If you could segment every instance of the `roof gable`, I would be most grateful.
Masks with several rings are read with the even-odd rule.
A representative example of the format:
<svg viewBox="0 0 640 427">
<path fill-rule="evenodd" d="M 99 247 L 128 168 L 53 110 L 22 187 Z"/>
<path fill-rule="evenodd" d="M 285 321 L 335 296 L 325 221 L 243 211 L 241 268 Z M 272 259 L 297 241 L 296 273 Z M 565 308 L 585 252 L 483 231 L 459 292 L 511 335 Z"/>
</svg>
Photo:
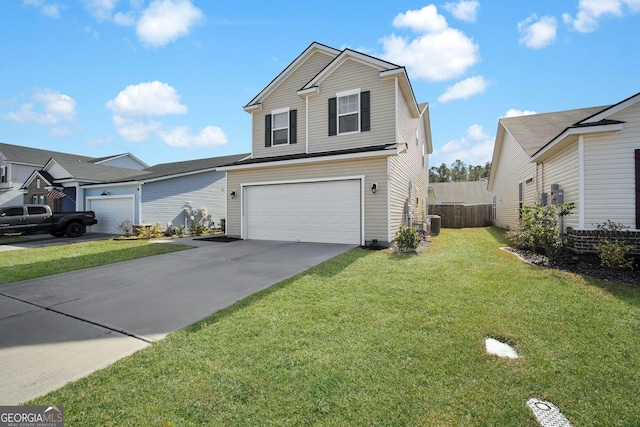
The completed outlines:
<svg viewBox="0 0 640 427">
<path fill-rule="evenodd" d="M 253 110 L 260 109 L 262 100 L 275 89 L 292 73 L 314 53 L 321 52 L 332 58 L 334 58 L 340 54 L 339 50 L 330 47 L 316 42 L 314 42 L 304 51 L 276 77 L 257 95 L 246 105 L 243 107 L 245 111 L 250 112 Z"/>
<path fill-rule="evenodd" d="M 555 112 L 504 118 L 499 119 L 499 124 L 506 129 L 522 147 L 529 156 L 533 156 L 538 151 L 569 128 L 579 123 L 589 117 L 602 111 L 609 106 L 594 107 Z"/>
<path fill-rule="evenodd" d="M 610 117 L 619 112 L 637 104 L 640 103 L 640 93 L 636 93 L 636 94 L 595 114 L 587 118 L 580 122 L 580 124 L 585 125 L 601 122 L 610 119 Z"/>
</svg>

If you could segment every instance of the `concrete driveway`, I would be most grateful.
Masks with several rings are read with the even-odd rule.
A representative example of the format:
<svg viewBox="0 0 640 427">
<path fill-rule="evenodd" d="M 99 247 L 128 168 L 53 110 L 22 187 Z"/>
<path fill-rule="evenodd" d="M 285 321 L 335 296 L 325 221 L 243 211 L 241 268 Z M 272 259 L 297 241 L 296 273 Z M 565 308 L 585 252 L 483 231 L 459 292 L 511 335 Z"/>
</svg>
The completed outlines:
<svg viewBox="0 0 640 427">
<path fill-rule="evenodd" d="M 195 249 L 140 259 L 0 286 L 0 405 L 14 405 L 46 393 L 125 357 L 176 330 L 189 325 L 258 291 L 342 253 L 354 246 L 344 245 L 258 241 L 237 241 L 226 243 L 179 239 L 174 242 L 198 245 Z"/>
</svg>

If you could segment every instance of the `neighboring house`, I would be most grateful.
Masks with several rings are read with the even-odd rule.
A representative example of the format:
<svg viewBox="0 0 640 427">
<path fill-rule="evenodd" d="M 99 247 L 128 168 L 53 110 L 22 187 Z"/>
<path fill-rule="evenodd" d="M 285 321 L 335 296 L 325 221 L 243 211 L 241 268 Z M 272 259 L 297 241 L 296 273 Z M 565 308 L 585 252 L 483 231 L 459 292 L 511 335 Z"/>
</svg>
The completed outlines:
<svg viewBox="0 0 640 427">
<path fill-rule="evenodd" d="M 580 247 L 580 241 L 591 235 L 597 224 L 612 221 L 636 231 L 640 231 L 640 92 L 614 105 L 499 119 L 488 189 L 493 193 L 495 210 L 494 222 L 497 226 L 509 229 L 518 229 L 519 208 L 524 205 L 548 205 L 561 202 L 575 202 L 575 208 L 571 214 L 563 219 L 562 228 L 568 228 Z"/>
<path fill-rule="evenodd" d="M 86 209 L 95 211 L 99 222 L 89 230 L 93 232 L 121 233 L 118 225 L 126 220 L 137 225 L 152 225 L 158 223 L 165 229 L 169 222 L 176 227 L 182 225 L 189 229 L 191 216 L 212 226 L 220 226 L 220 220 L 226 218 L 226 174 L 216 170 L 219 166 L 231 163 L 247 157 L 247 153 L 227 156 L 161 164 L 147 168 L 133 176 L 113 177 L 103 182 L 83 185 L 83 189 Z"/>
<path fill-rule="evenodd" d="M 429 183 L 429 214 L 441 216 L 441 227 L 449 228 L 480 227 L 490 225 L 492 217 L 492 193 L 488 191 L 486 179 L 481 181 L 447 182 Z"/>
<path fill-rule="evenodd" d="M 85 156 L 8 144 L 0 143 L 0 205 L 5 205 L 27 203 L 34 203 L 33 199 L 24 200 L 24 192 L 21 188 L 34 171 L 42 169 L 47 162 L 53 158 L 69 163 L 90 164 L 97 164 L 122 167 L 125 163 L 129 169 L 142 169 L 148 166 L 130 154 L 123 154 L 97 159 Z M 40 198 L 44 193 L 35 195 L 39 197 L 37 203 L 43 203 L 44 199 Z"/>
<path fill-rule="evenodd" d="M 176 226 L 185 225 L 188 229 L 191 216 L 217 226 L 226 214 L 226 173 L 216 171 L 217 167 L 246 158 L 249 154 L 243 154 L 162 164 L 150 167 L 131 154 L 122 154 L 100 158 L 96 158 L 5 144 L 0 144 L 0 152 L 3 156 L 2 167 L 11 172 L 4 174 L 13 178 L 1 188 L 7 201 L 3 205 L 24 203 L 47 204 L 55 211 L 94 210 L 98 218 L 98 224 L 89 228 L 88 232 L 122 233 L 118 225 L 128 220 L 133 225 L 149 225 L 160 223 L 164 229 L 169 221 Z"/>
<path fill-rule="evenodd" d="M 349 49 L 339 50 L 317 43 L 313 43 L 243 108 L 252 115 L 252 152 L 250 158 L 219 169 L 227 172 L 227 229 L 229 235 L 249 239 L 258 239 L 363 244 L 376 240 L 382 244 L 391 242 L 400 226 L 425 219 L 427 210 L 428 156 L 432 151 L 428 104 L 417 104 L 405 68 Z"/>
<path fill-rule="evenodd" d="M 467 205 L 480 205 L 492 203 L 492 193 L 487 189 L 488 181 L 484 180 L 480 181 L 444 182 L 429 183 L 429 200 L 430 206 L 437 205 L 448 205 L 452 204 Z"/>
</svg>

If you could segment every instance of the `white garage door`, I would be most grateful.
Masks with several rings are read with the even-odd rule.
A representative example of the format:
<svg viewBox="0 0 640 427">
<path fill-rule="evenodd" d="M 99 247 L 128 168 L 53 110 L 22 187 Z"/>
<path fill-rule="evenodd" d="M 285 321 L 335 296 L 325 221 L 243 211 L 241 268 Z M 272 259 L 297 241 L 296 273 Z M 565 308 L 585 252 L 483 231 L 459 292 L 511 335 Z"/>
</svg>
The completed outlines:
<svg viewBox="0 0 640 427">
<path fill-rule="evenodd" d="M 88 231 L 93 232 L 116 234 L 123 234 L 118 225 L 127 219 L 133 223 L 134 215 L 134 200 L 133 196 L 117 197 L 119 196 L 107 196 L 94 199 L 87 198 L 87 209 L 95 211 L 98 222 L 96 225 L 90 227 Z"/>
<path fill-rule="evenodd" d="M 338 181 L 250 186 L 245 187 L 243 194 L 244 200 L 245 234 L 247 239 L 357 244 L 361 244 L 361 180 L 345 180 Z"/>
</svg>

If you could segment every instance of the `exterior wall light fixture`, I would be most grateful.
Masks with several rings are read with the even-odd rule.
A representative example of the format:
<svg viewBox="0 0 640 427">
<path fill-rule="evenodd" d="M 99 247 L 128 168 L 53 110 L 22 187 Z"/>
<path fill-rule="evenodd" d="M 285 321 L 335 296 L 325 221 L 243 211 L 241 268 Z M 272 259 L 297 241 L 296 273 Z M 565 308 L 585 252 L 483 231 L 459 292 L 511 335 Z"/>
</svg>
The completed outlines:
<svg viewBox="0 0 640 427">
<path fill-rule="evenodd" d="M 371 189 L 372 193 L 376 193 L 378 188 L 378 184 L 374 182 L 371 186 Z"/>
<path fill-rule="evenodd" d="M 232 199 L 235 198 L 236 194 L 236 191 L 234 190 L 232 191 L 231 191 L 230 195 Z"/>
</svg>

